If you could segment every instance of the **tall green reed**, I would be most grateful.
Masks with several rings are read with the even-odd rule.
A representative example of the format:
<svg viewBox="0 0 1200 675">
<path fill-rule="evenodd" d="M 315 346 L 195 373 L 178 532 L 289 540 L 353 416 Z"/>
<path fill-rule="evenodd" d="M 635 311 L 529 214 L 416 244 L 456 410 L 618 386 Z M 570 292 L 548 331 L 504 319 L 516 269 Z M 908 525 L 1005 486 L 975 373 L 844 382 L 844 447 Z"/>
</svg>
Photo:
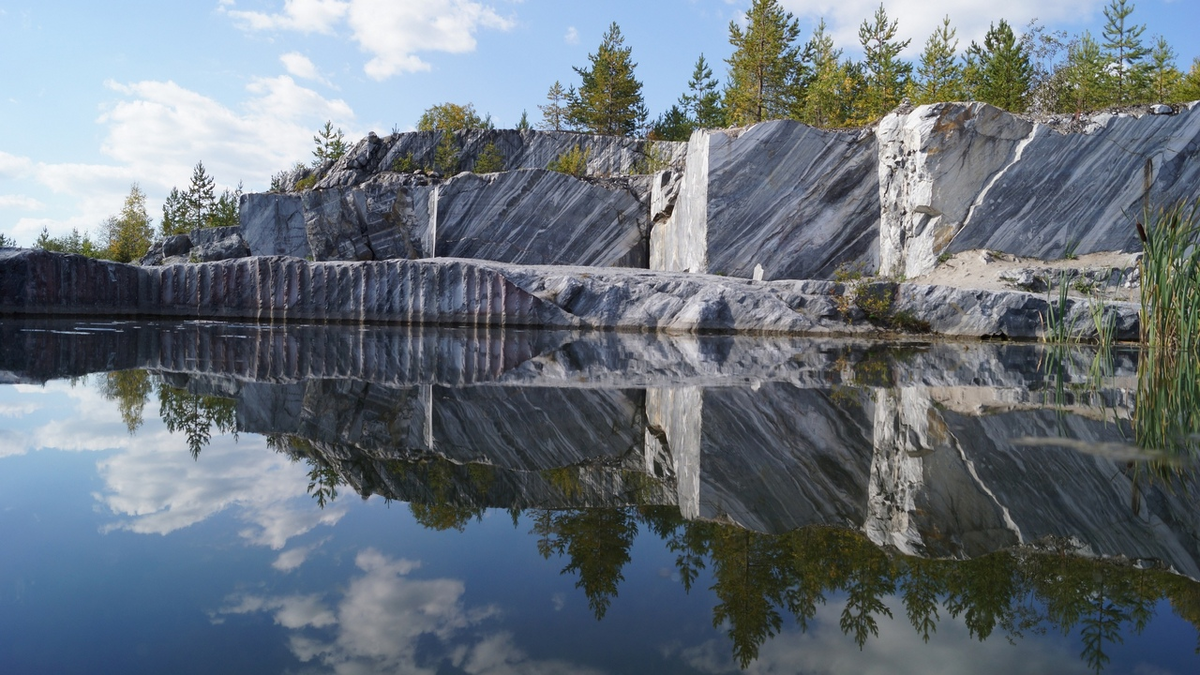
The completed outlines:
<svg viewBox="0 0 1200 675">
<path fill-rule="evenodd" d="M 1171 450 L 1194 456 L 1200 448 L 1200 341 L 1200 206 L 1199 200 L 1191 203 L 1183 202 L 1148 213 L 1144 223 L 1136 224 L 1144 251 L 1140 264 L 1141 280 L 1141 334 L 1144 350 L 1139 366 L 1135 435 L 1138 445 L 1145 448 Z"/>
</svg>

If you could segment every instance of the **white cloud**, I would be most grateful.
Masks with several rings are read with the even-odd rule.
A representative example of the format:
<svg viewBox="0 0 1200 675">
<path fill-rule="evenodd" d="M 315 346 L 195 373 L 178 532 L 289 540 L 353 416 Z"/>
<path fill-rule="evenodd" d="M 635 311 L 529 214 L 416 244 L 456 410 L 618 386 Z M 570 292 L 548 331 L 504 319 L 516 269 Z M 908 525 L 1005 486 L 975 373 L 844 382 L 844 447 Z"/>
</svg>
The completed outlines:
<svg viewBox="0 0 1200 675">
<path fill-rule="evenodd" d="M 18 404 L 0 403 L 0 417 L 14 418 L 23 417 L 32 413 L 42 408 L 41 405 L 34 403 L 24 403 Z"/>
<path fill-rule="evenodd" d="M 265 188 L 272 174 L 310 157 L 313 132 L 329 119 L 343 129 L 353 129 L 354 112 L 344 100 L 325 98 L 286 75 L 272 78 L 254 78 L 246 85 L 247 99 L 236 109 L 170 81 L 110 82 L 105 84 L 121 98 L 108 105 L 97 121 L 108 128 L 100 149 L 115 161 L 111 164 L 47 164 L 0 152 L 0 177 L 27 178 L 57 194 L 75 197 L 74 215 L 64 218 L 21 218 L 12 231 L 18 240 L 32 241 L 44 226 L 54 235 L 66 234 L 76 227 L 83 233 L 120 209 L 132 183 L 138 182 L 147 194 L 158 197 L 151 200 L 150 211 L 153 216 L 172 186 L 185 186 L 197 161 L 203 161 L 209 174 L 216 178 L 219 188 L 233 188 L 241 179 L 249 189 Z"/>
<path fill-rule="evenodd" d="M 29 210 L 38 210 L 44 207 L 42 203 L 34 198 L 23 195 L 0 195 L 0 208 L 9 208 Z"/>
<path fill-rule="evenodd" d="M 573 26 L 569 26 L 564 37 L 564 42 L 570 45 L 578 45 L 580 41 L 579 34 L 577 28 Z"/>
<path fill-rule="evenodd" d="M 349 3 L 342 0 L 285 0 L 283 12 L 278 14 L 269 14 L 260 12 L 225 9 L 234 6 L 233 2 L 222 2 L 222 11 L 226 11 L 241 28 L 249 30 L 292 30 L 304 33 L 331 33 L 336 24 L 346 13 Z"/>
<path fill-rule="evenodd" d="M 306 56 L 298 52 L 291 52 L 281 55 L 280 59 L 288 73 L 298 78 L 310 80 L 329 85 L 331 84 L 320 72 L 314 63 Z"/>
<path fill-rule="evenodd" d="M 883 4 L 891 20 L 898 20 L 898 39 L 911 39 L 908 54 L 919 54 L 927 38 L 948 14 L 957 33 L 960 50 L 965 50 L 972 40 L 980 42 L 991 24 L 1005 18 L 1019 35 L 1031 19 L 1037 18 L 1044 24 L 1063 22 L 1068 24 L 1087 21 L 1105 0 L 1009 0 L 1001 5 L 970 0 L 885 0 Z M 854 53 L 859 51 L 858 28 L 864 20 L 871 19 L 880 4 L 880 0 L 781 0 L 781 5 L 800 18 L 815 20 L 824 17 L 838 47 Z"/>
<path fill-rule="evenodd" d="M 433 52 L 466 53 L 476 49 L 475 33 L 484 28 L 508 30 L 515 24 L 512 20 L 501 16 L 490 6 L 470 0 L 286 0 L 282 13 L 272 14 L 226 10 L 241 28 L 248 30 L 291 30 L 306 33 L 331 33 L 344 18 L 351 31 L 354 39 L 370 57 L 363 70 L 373 79 L 382 80 L 397 74 L 429 70 L 431 66 L 417 54 Z"/>
</svg>

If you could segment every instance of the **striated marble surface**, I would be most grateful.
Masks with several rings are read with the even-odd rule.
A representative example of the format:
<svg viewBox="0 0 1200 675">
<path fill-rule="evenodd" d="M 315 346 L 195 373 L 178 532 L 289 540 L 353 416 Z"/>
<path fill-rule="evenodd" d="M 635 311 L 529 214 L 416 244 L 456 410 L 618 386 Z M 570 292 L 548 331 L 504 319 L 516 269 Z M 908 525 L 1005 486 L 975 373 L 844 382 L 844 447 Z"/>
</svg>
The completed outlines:
<svg viewBox="0 0 1200 675">
<path fill-rule="evenodd" d="M 1200 180 L 1200 112 L 1194 103 L 1171 115 L 1096 114 L 1075 120 L 1067 132 L 1045 122 L 1033 122 L 980 103 L 943 103 L 894 113 L 881 120 L 878 131 L 880 149 L 879 176 L 883 206 L 880 239 L 881 272 L 890 275 L 916 276 L 932 269 L 941 253 L 983 248 L 1042 259 L 1102 251 L 1133 251 L 1141 249 L 1133 223 L 1147 210 L 1196 198 L 1195 187 Z"/>
<path fill-rule="evenodd" d="M 606 267 L 647 267 L 649 223 L 647 203 L 632 189 L 615 189 L 591 183 L 561 173 L 537 169 L 484 175 L 462 174 L 438 186 L 436 213 L 436 256 L 470 258 L 526 264 L 567 264 Z"/>
<path fill-rule="evenodd" d="M 820 281 L 757 281 L 719 276 L 614 268 L 516 265 L 461 259 L 313 262 L 284 257 L 256 257 L 210 263 L 139 267 L 41 251 L 7 249 L 0 252 L 0 314 L 177 317 L 224 319 L 372 322 L 406 324 L 612 329 L 641 332 L 751 334 L 877 334 L 887 329 L 886 321 L 873 323 L 854 305 L 859 292 L 844 284 Z M 1052 304 L 1039 295 L 1016 291 L 979 291 L 946 287 L 874 282 L 866 290 L 887 301 L 887 313 L 927 321 L 934 333 L 965 337 L 1036 338 L 1043 335 Z M 1129 303 L 1110 303 L 1107 310 L 1115 316 L 1118 339 L 1134 339 L 1138 335 L 1137 308 Z M 1073 336 L 1095 331 L 1087 302 L 1071 302 L 1064 317 Z"/>
<path fill-rule="evenodd" d="M 675 214 L 655 257 L 663 269 L 697 271 L 747 278 L 754 277 L 759 266 L 762 279 L 830 278 L 839 264 L 861 262 L 871 271 L 875 268 L 880 207 L 874 134 L 869 129 L 852 132 L 819 130 L 796 122 L 775 121 L 735 130 L 699 130 L 689 142 L 688 160 Z"/>
</svg>

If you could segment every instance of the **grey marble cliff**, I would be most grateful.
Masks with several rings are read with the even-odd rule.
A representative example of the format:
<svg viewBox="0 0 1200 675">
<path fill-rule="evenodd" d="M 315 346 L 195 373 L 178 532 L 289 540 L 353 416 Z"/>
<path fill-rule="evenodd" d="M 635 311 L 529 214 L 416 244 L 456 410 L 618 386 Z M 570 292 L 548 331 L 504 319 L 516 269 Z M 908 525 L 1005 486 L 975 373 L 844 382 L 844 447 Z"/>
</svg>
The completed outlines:
<svg viewBox="0 0 1200 675">
<path fill-rule="evenodd" d="M 868 272 L 875 269 L 880 212 L 875 138 L 869 129 L 852 132 L 819 130 L 796 122 L 777 121 L 734 130 L 698 130 L 689 141 L 686 166 L 672 217 L 654 230 L 652 269 L 713 273 L 746 278 L 777 279 L 831 278 L 837 265 L 861 263 Z"/>
<path fill-rule="evenodd" d="M 431 164 L 441 132 L 369 136 L 338 162 L 298 172 L 283 182 L 287 188 L 306 175 L 315 189 L 245 197 L 242 206 L 244 235 L 253 253 L 344 260 L 462 256 L 505 262 L 606 266 L 617 265 L 771 280 L 829 278 L 843 265 L 889 276 L 915 277 L 932 269 L 942 254 L 980 248 L 1037 258 L 1141 249 L 1133 223 L 1144 210 L 1192 198 L 1200 175 L 1200 117 L 1195 105 L 1030 120 L 981 103 L 944 103 L 896 110 L 873 127 L 852 131 L 819 130 L 791 121 L 771 121 L 739 129 L 697 131 L 687 144 L 657 143 L 556 132 L 461 131 L 452 138 L 462 154 L 458 169 L 471 169 L 484 145 L 493 144 L 505 156 L 501 174 L 450 178 L 424 172 L 397 174 L 396 168 Z M 552 159 L 578 146 L 590 153 L 586 181 L 521 173 L 545 168 Z M 667 168 L 652 175 L 616 180 L 652 165 Z M 583 252 L 574 242 L 592 242 Z"/>
<path fill-rule="evenodd" d="M 1170 115 L 1096 114 L 1071 121 L 1055 120 L 1030 121 L 981 103 L 942 103 L 891 114 L 878 123 L 879 175 L 881 198 L 880 273 L 915 277 L 934 268 L 941 253 L 988 248 L 1022 256 L 1046 259 L 1100 251 L 1135 251 L 1141 248 L 1134 222 L 1149 210 L 1196 199 L 1200 180 L 1200 113 L 1195 102 Z"/>
</svg>

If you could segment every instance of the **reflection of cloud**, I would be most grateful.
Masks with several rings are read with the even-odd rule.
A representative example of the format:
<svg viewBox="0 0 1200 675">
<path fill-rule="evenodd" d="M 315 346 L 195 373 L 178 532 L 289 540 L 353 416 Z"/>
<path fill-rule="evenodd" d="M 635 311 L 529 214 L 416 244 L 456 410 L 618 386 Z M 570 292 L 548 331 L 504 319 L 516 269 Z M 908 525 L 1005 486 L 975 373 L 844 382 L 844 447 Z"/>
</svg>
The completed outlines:
<svg viewBox="0 0 1200 675">
<path fill-rule="evenodd" d="M 277 570 L 288 573 L 298 568 L 304 564 L 311 553 L 325 543 L 327 539 L 308 546 L 295 547 L 282 552 L 272 564 L 272 567 Z"/>
<path fill-rule="evenodd" d="M 20 404 L 0 403 L 0 417 L 12 418 L 23 417 L 41 409 L 42 406 L 35 403 L 24 403 Z"/>
<path fill-rule="evenodd" d="M 940 609 L 941 620 L 927 645 L 907 621 L 900 599 L 893 597 L 886 600 L 896 618 L 879 617 L 879 636 L 870 638 L 860 651 L 852 638 L 841 633 L 839 621 L 844 601 L 833 602 L 818 608 L 816 618 L 809 631 L 786 630 L 761 646 L 758 659 L 743 672 L 752 674 L 790 672 L 883 674 L 972 673 L 1003 675 L 1014 673 L 1086 673 L 1085 664 L 1062 644 L 1045 642 L 1028 637 L 1015 648 L 999 633 L 982 642 L 972 637 L 961 619 L 952 619 L 944 608 Z M 700 672 L 713 674 L 742 672 L 734 662 L 728 640 L 712 640 L 683 650 L 677 647 L 664 649 Z"/>
<path fill-rule="evenodd" d="M 413 579 L 410 574 L 421 566 L 415 561 L 388 558 L 374 549 L 360 551 L 354 562 L 362 574 L 350 581 L 344 593 L 333 608 L 316 596 L 286 596 L 275 598 L 252 595 L 236 595 L 215 617 L 259 612 L 271 614 L 276 623 L 294 631 L 288 643 L 292 653 L 304 662 L 317 662 L 337 673 L 434 673 L 447 663 L 456 670 L 477 675 L 587 673 L 586 669 L 560 661 L 532 661 L 516 644 L 512 635 L 504 632 L 481 633 L 482 624 L 499 613 L 491 606 L 469 608 L 462 602 L 466 584 L 456 579 Z M 420 641 L 422 656 L 416 655 Z"/>
<path fill-rule="evenodd" d="M 269 451 L 261 438 L 243 438 L 239 444 L 227 436 L 217 437 L 202 452 L 198 460 L 192 460 L 180 437 L 166 437 L 171 440 L 156 447 L 143 444 L 98 462 L 98 470 L 105 483 L 105 491 L 95 496 L 111 511 L 127 518 L 109 527 L 140 533 L 165 534 L 193 525 L 230 508 L 238 508 L 240 518 L 249 524 L 239 534 L 253 543 L 281 550 L 289 539 L 321 525 L 333 525 L 345 514 L 345 507 L 336 503 L 321 511 L 306 495 L 308 480 L 304 465 L 290 461 L 286 456 Z"/>
</svg>

